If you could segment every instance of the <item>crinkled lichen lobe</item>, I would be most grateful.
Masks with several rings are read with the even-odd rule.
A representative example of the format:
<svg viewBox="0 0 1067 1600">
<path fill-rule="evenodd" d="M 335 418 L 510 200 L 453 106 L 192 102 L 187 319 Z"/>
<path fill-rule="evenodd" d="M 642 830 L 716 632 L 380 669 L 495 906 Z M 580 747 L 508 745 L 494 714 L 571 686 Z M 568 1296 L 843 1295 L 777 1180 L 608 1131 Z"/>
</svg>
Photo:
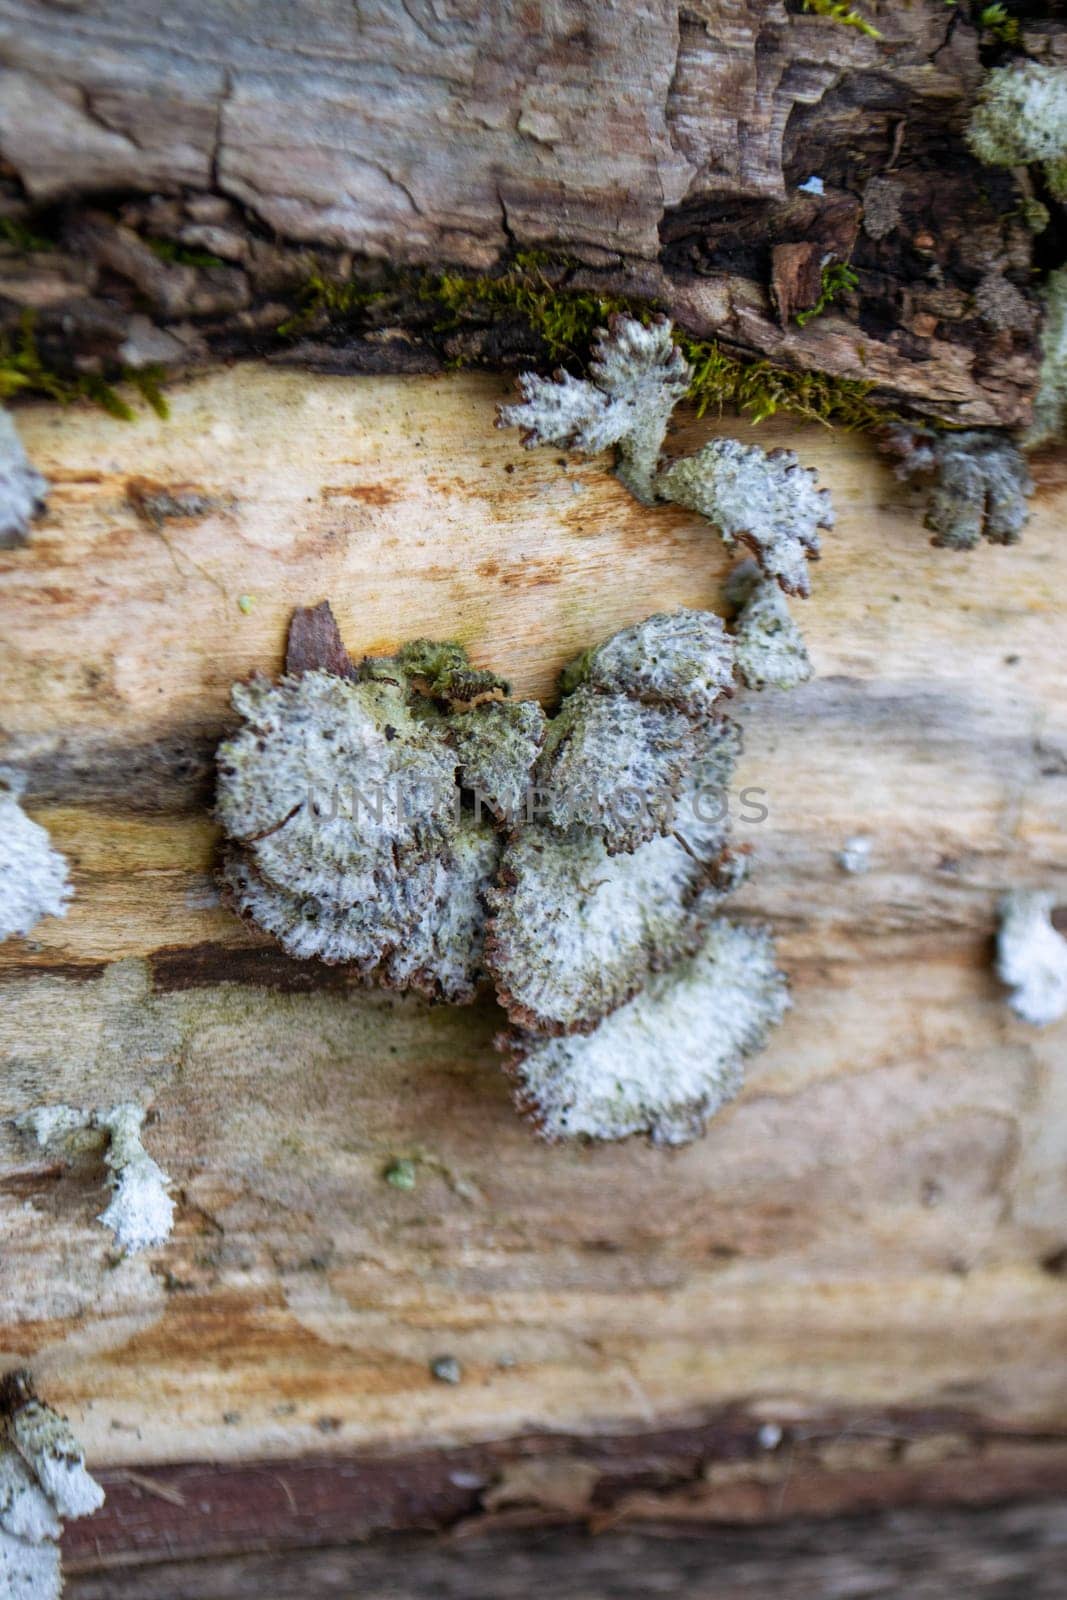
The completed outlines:
<svg viewBox="0 0 1067 1600">
<path fill-rule="evenodd" d="M 533 766 L 544 742 L 548 723 L 541 706 L 535 701 L 496 700 L 450 714 L 445 735 L 458 763 L 460 784 L 500 822 L 509 822 L 522 816 Z"/>
<path fill-rule="evenodd" d="M 657 833 L 667 831 L 681 778 L 691 762 L 697 731 L 688 717 L 674 708 L 635 701 L 622 694 L 600 693 L 581 687 L 568 696 L 549 726 L 548 736 L 534 772 L 534 787 L 548 821 L 560 830 L 580 822 L 599 834 L 610 854 L 629 853 Z"/>
<path fill-rule="evenodd" d="M 1055 199 L 1067 198 L 1067 68 L 1023 59 L 991 71 L 983 84 L 967 132 L 968 142 L 978 159 L 990 165 L 1015 166 L 1037 161 L 1043 162 L 1048 183 Z"/>
<path fill-rule="evenodd" d="M 813 668 L 803 636 L 793 617 L 784 594 L 777 583 L 761 577 L 756 562 L 746 561 L 732 573 L 726 587 L 727 600 L 738 608 L 733 630 L 737 675 L 746 687 L 756 690 L 772 687 L 790 689 L 809 681 L 813 674 Z"/>
<path fill-rule="evenodd" d="M 883 448 L 898 457 L 897 476 L 903 478 L 931 476 L 934 480 L 928 496 L 925 524 L 935 535 L 933 545 L 958 550 L 974 549 L 984 536 L 990 543 L 1007 545 L 1017 543 L 1030 514 L 1026 502 L 1034 487 L 1022 454 L 1008 437 L 989 431 L 936 432 L 932 430 L 899 425 L 887 429 Z"/>
<path fill-rule="evenodd" d="M 565 693 L 583 683 L 602 690 L 615 691 L 638 699 L 669 704 L 693 717 L 711 714 L 720 698 L 730 693 L 734 674 L 733 644 L 719 617 L 711 612 L 683 608 L 672 612 L 657 613 L 617 633 L 564 668 L 562 683 Z"/>
<path fill-rule="evenodd" d="M 520 427 L 526 447 L 549 444 L 595 454 L 613 445 L 618 447 L 617 473 L 636 498 L 648 505 L 655 501 L 654 478 L 670 414 L 688 389 L 691 371 L 682 353 L 673 343 L 670 321 L 659 315 L 646 323 L 622 314 L 612 317 L 607 328 L 598 330 L 589 369 L 591 379 L 578 379 L 560 370 L 550 380 L 528 372 L 519 378 L 522 403 L 500 408 L 498 425 Z"/>
<path fill-rule="evenodd" d="M 740 542 L 749 547 L 765 574 L 777 580 L 786 593 L 807 596 L 810 592 L 808 562 L 820 556 L 819 530 L 833 527 L 834 518 L 828 490 L 818 488 L 815 470 L 801 467 L 795 452 L 783 450 L 766 451 L 728 438 L 713 440 L 693 455 L 674 462 L 656 480 L 660 495 L 705 517 L 719 528 L 728 545 Z"/>
<path fill-rule="evenodd" d="M 699 1136 L 711 1116 L 742 1087 L 744 1058 L 763 1046 L 768 1030 L 780 1021 L 789 1003 L 785 978 L 776 968 L 773 943 L 764 930 L 735 926 L 721 919 L 714 921 L 690 958 L 651 979 L 640 993 L 605 1019 L 593 1034 L 543 1038 L 524 1033 L 511 1036 L 509 1070 L 515 1082 L 517 1103 L 549 1141 L 578 1137 L 610 1141 L 645 1132 L 657 1143 L 679 1144 Z"/>
</svg>

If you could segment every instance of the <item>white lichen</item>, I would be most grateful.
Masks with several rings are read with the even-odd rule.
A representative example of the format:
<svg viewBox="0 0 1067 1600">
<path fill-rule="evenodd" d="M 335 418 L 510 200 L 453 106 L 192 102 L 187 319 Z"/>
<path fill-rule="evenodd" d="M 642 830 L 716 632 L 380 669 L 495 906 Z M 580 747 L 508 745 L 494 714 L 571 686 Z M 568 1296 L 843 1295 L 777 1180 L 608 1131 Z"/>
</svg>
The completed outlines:
<svg viewBox="0 0 1067 1600">
<path fill-rule="evenodd" d="M 52 846 L 47 830 L 26 815 L 19 802 L 17 780 L 0 774 L 0 784 L 7 783 L 7 787 L 0 787 L 0 942 L 15 934 L 26 936 L 42 917 L 63 916 L 72 893 L 66 859 Z"/>
<path fill-rule="evenodd" d="M 22 1457 L 3 1437 L 0 1441 L 0 1529 L 13 1536 L 36 1544 L 46 1539 L 57 1539 L 62 1531 L 62 1525 L 53 1504 Z"/>
<path fill-rule="evenodd" d="M 92 1514 L 104 1503 L 104 1491 L 86 1470 L 84 1454 L 66 1420 L 39 1399 L 33 1398 L 13 1411 L 7 1423 L 10 1440 L 60 1518 L 71 1519 Z"/>
<path fill-rule="evenodd" d="M 0 1429 L 0 1597 L 4 1600 L 58 1600 L 63 1588 L 59 1542 L 63 1519 L 93 1514 L 104 1502 L 104 1492 L 85 1469 L 84 1456 L 66 1420 L 35 1396 L 27 1372 L 13 1372 L 3 1378 Z"/>
<path fill-rule="evenodd" d="M 592 1035 L 539 1039 L 528 1036 L 513 1038 L 511 1064 L 519 1105 L 549 1141 L 580 1137 L 609 1141 L 647 1132 L 656 1143 L 681 1144 L 702 1134 L 708 1119 L 742 1087 L 744 1058 L 763 1046 L 768 1030 L 780 1021 L 789 1003 L 784 975 L 776 969 L 773 943 L 765 932 L 716 920 L 695 953 L 669 971 L 653 976 L 640 994 L 605 1019 Z"/>
<path fill-rule="evenodd" d="M 613 443 L 619 445 L 618 475 L 644 505 L 667 499 L 699 513 L 715 524 L 729 545 L 744 541 L 764 569 L 788 593 L 809 594 L 808 561 L 819 557 L 819 529 L 834 526 L 828 492 L 817 488 L 814 470 L 801 468 L 794 452 L 745 446 L 733 438 L 713 441 L 695 454 L 658 468 L 670 413 L 686 391 L 692 372 L 673 342 L 671 324 L 661 316 L 646 327 L 631 317 L 617 316 L 598 334 L 590 382 L 559 371 L 549 380 L 527 372 L 519 377 L 523 403 L 500 408 L 497 425 L 522 427 L 525 446 L 552 444 L 594 453 Z"/>
<path fill-rule="evenodd" d="M 730 693 L 734 674 L 734 646 L 719 617 L 708 611 L 681 609 L 673 612 L 655 614 L 616 633 L 605 642 L 584 653 L 565 668 L 560 681 L 565 693 L 585 682 L 595 689 L 624 694 L 633 698 L 672 705 L 692 717 L 711 714 L 723 695 Z"/>
<path fill-rule="evenodd" d="M 1050 892 L 1018 890 L 1004 896 L 999 907 L 1000 922 L 997 946 L 997 972 L 1002 982 L 1013 990 L 1009 1003 L 1013 1011 L 1024 1021 L 1037 1026 L 1047 1025 L 1067 1015 L 1067 942 L 1049 921 L 1057 898 Z"/>
<path fill-rule="evenodd" d="M 755 562 L 745 562 L 732 573 L 726 589 L 727 602 L 738 610 L 733 626 L 736 668 L 739 679 L 749 688 L 759 690 L 767 687 L 792 688 L 808 681 L 814 673 L 803 636 L 791 613 L 785 596 L 777 583 L 761 578 Z"/>
<path fill-rule="evenodd" d="M 673 344 L 671 323 L 663 316 L 654 317 L 647 325 L 630 316 L 616 315 L 598 332 L 587 379 L 578 379 L 560 370 L 551 380 L 528 372 L 519 376 L 522 403 L 501 408 L 498 425 L 520 427 L 526 447 L 548 444 L 594 454 L 616 445 L 618 477 L 642 503 L 651 504 L 655 497 L 654 479 L 670 415 L 687 390 L 692 373 L 680 350 Z"/>
<path fill-rule="evenodd" d="M 777 449 L 767 452 L 730 438 L 712 440 L 694 455 L 675 461 L 657 480 L 661 496 L 700 514 L 716 525 L 729 546 L 741 543 L 749 548 L 766 575 L 776 580 L 787 594 L 809 595 L 808 562 L 820 554 L 819 530 L 834 526 L 828 491 L 818 488 L 815 471 L 801 467 L 795 452 Z"/>
<path fill-rule="evenodd" d="M 978 159 L 989 165 L 1014 166 L 1040 162 L 1052 195 L 1060 201 L 1067 200 L 1067 68 L 1025 60 L 991 70 L 982 86 L 967 132 L 968 143 Z"/>
<path fill-rule="evenodd" d="M 532 1032 L 552 1033 L 589 1030 L 644 986 L 652 971 L 668 967 L 695 948 L 712 913 L 734 883 L 724 864 L 710 856 L 699 860 L 674 835 L 654 838 L 631 854 L 610 856 L 600 834 L 579 825 L 565 832 L 537 823 L 522 831 L 503 853 L 502 887 L 490 891 L 493 914 L 487 944 L 487 957 L 499 998 L 513 1022 Z"/>
<path fill-rule="evenodd" d="M 21 1539 L 0 1529 L 0 1597 L 4 1600 L 60 1600 L 63 1588 L 60 1551 L 58 1543 L 52 1540 L 34 1542 Z"/>
<path fill-rule="evenodd" d="M 47 480 L 30 464 L 13 418 L 6 408 L 0 406 L 0 549 L 14 548 L 26 542 L 29 535 L 31 521 L 43 512 L 49 487 Z"/>
<path fill-rule="evenodd" d="M 1038 391 L 1034 401 L 1032 422 L 1023 442 L 1030 448 L 1059 439 L 1067 428 L 1067 268 L 1050 273 L 1045 287 L 1045 315 L 1042 333 L 1042 355 Z"/>
<path fill-rule="evenodd" d="M 883 448 L 899 457 L 896 473 L 899 478 L 932 477 L 934 481 L 927 500 L 925 524 L 935 535 L 933 545 L 959 550 L 975 548 L 983 537 L 992 544 L 1017 544 L 1030 513 L 1026 503 L 1034 488 L 1023 456 L 1010 438 L 988 431 L 939 432 L 897 424 L 886 431 Z"/>
<path fill-rule="evenodd" d="M 843 871 L 851 875 L 863 875 L 870 869 L 873 844 L 868 836 L 857 834 L 846 839 L 842 848 L 837 855 L 837 860 Z"/>
<path fill-rule="evenodd" d="M 484 947 L 488 897 L 500 864 L 502 841 L 494 830 L 465 812 L 461 817 L 447 860 L 435 863 L 436 880 L 432 901 L 409 938 L 386 955 L 377 976 L 388 987 L 414 990 L 430 998 L 462 1005 L 474 1000 L 480 984 L 485 980 Z"/>
<path fill-rule="evenodd" d="M 222 873 L 233 905 L 296 955 L 345 962 L 370 979 L 455 1003 L 470 1000 L 488 976 L 512 1023 L 531 1037 L 590 1031 L 662 973 L 698 950 L 719 905 L 741 880 L 742 861 L 728 852 L 728 786 L 739 747 L 739 730 L 718 711 L 733 682 L 733 645 L 718 617 L 697 611 L 656 614 L 585 653 L 563 673 L 563 705 L 550 721 L 536 705 L 509 702 L 504 681 L 471 666 L 460 647 L 421 640 L 353 667 L 327 606 L 299 613 L 290 636 L 289 674 L 276 686 L 259 679 L 234 691 L 247 726 L 220 748 L 219 814 L 233 842 Z M 340 786 L 384 787 L 418 779 L 416 803 L 376 810 L 368 822 L 330 797 Z"/>
<path fill-rule="evenodd" d="M 164 1243 L 170 1235 L 173 1226 L 174 1204 L 167 1192 L 170 1179 L 144 1148 L 141 1136 L 146 1114 L 143 1108 L 133 1103 L 124 1103 L 96 1115 L 95 1124 L 110 1135 L 105 1159 L 113 1192 L 112 1200 L 98 1220 L 111 1229 L 124 1253 L 130 1254 Z"/>
<path fill-rule="evenodd" d="M 450 715 L 446 735 L 458 763 L 459 782 L 473 795 L 477 804 L 486 806 L 497 821 L 509 821 L 521 815 L 533 766 L 546 736 L 547 718 L 536 701 L 496 700 Z"/>
<path fill-rule="evenodd" d="M 600 833 L 610 853 L 631 852 L 656 833 L 668 831 L 681 779 L 691 764 L 697 729 L 692 720 L 674 707 L 646 703 L 620 694 L 598 693 L 582 685 L 569 695 L 552 721 L 534 775 L 535 788 L 542 801 L 544 816 L 559 830 L 578 822 Z"/>
<path fill-rule="evenodd" d="M 174 1204 L 166 1190 L 171 1180 L 144 1148 L 141 1133 L 146 1115 L 144 1108 L 134 1103 L 122 1103 L 110 1108 L 92 1111 L 61 1105 L 33 1107 L 13 1119 L 17 1130 L 34 1138 L 39 1148 L 56 1148 L 70 1143 L 71 1136 L 91 1128 L 107 1135 L 104 1157 L 113 1194 L 110 1204 L 97 1220 L 110 1228 L 125 1255 L 166 1242 L 173 1228 Z"/>
</svg>

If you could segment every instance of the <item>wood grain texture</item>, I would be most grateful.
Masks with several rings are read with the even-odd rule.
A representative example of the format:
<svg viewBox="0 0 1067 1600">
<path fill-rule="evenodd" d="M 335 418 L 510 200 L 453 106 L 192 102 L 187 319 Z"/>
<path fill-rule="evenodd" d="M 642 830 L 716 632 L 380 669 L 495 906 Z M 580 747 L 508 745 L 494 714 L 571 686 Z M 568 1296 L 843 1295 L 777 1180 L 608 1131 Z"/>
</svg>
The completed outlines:
<svg viewBox="0 0 1067 1600">
<path fill-rule="evenodd" d="M 313 271 L 346 279 L 358 257 L 486 270 L 520 250 L 541 250 L 578 265 L 586 288 L 658 299 L 684 328 L 745 353 L 874 383 L 885 398 L 969 425 L 1019 427 L 1028 421 L 1037 363 L 1034 237 L 1022 221 L 1019 175 L 979 166 L 962 135 L 982 73 L 979 28 L 938 0 L 866 0 L 880 39 L 774 0 L 566 0 L 550 5 L 399 0 L 185 0 L 100 0 L 73 5 L 0 0 L 0 148 L 12 178 L 0 192 L 0 211 L 50 206 L 56 249 L 24 257 L 0 247 L 0 329 L 31 311 L 47 358 L 90 372 L 134 362 L 195 363 L 222 349 L 269 350 Z M 816 265 L 804 304 L 813 304 L 823 260 L 853 261 L 859 288 L 802 329 L 779 317 L 770 291 L 776 250 L 805 250 Z M 413 351 L 409 337 L 356 339 L 331 358 L 382 371 L 440 359 L 440 339 Z M 524 333 L 489 326 L 467 342 L 465 354 L 516 355 Z M 1063 50 L 1064 30 L 1050 21 L 1028 31 L 1027 47 L 1039 59 Z M 1001 286 L 992 321 L 974 298 L 979 284 Z M 400 316 L 404 335 L 419 321 L 417 301 Z M 800 189 L 815 174 L 822 194 Z"/>
<path fill-rule="evenodd" d="M 641 1600 L 650 1593 L 678 1600 L 763 1600 L 786 1584 L 790 1600 L 957 1600 L 961 1592 L 973 1600 L 1058 1600 L 1062 1593 L 1064 1510 L 1041 1505 L 982 1512 L 910 1512 L 817 1525 L 797 1524 L 771 1530 L 729 1530 L 682 1538 L 667 1524 L 653 1538 L 629 1534 L 591 1538 L 580 1532 L 520 1532 L 459 1544 L 429 1539 L 393 1539 L 373 1546 L 190 1562 L 167 1561 L 151 1567 L 71 1577 L 66 1590 L 71 1600 L 327 1600 L 359 1594 L 386 1594 L 393 1600 L 420 1600 L 429 1593 L 443 1600 L 523 1600 L 546 1591 L 565 1600 Z"/>
<path fill-rule="evenodd" d="M 61 1172 L 2 1128 L 0 1347 L 5 1362 L 31 1360 L 43 1391 L 71 1415 L 95 1465 L 270 1459 L 494 1438 L 540 1429 L 624 1429 L 744 1403 L 751 1418 L 784 1426 L 827 1412 L 931 1406 L 1051 1438 L 1067 1428 L 1063 1272 L 1067 1106 L 1063 1025 L 1037 1032 L 1012 1019 L 989 967 L 995 900 L 1005 884 L 1047 883 L 1067 894 L 1062 848 L 1067 752 L 1062 643 L 1067 497 L 1047 484 L 1021 546 L 959 555 L 931 549 L 916 508 L 863 441 L 818 430 L 759 429 L 760 442 L 793 444 L 832 488 L 839 515 L 801 615 L 819 677 L 795 694 L 738 695 L 747 748 L 738 785 L 766 789 L 767 821 L 739 828 L 757 863 L 736 908 L 776 927 L 796 1004 L 735 1103 L 687 1150 L 544 1148 L 514 1114 L 490 1042 L 499 1017 L 488 1000 L 462 1012 L 350 986 L 343 975 L 288 961 L 219 908 L 212 879 L 216 832 L 209 814 L 211 744 L 232 721 L 228 685 L 254 669 L 278 670 L 291 608 L 330 598 L 351 651 L 382 650 L 418 633 L 458 637 L 524 694 L 549 695 L 560 664 L 581 647 L 662 606 L 715 604 L 730 558 L 703 522 L 674 508 L 638 508 L 600 463 L 526 452 L 491 424 L 506 383 L 488 378 L 327 379 L 245 366 L 177 389 L 172 422 L 120 425 L 88 410 L 24 409 L 27 446 L 56 489 L 29 547 L 2 556 L 0 711 L 6 754 L 30 773 L 29 808 L 71 858 L 77 895 L 68 915 L 0 948 L 4 1116 L 44 1100 L 94 1104 L 151 1092 L 150 1149 L 177 1181 L 178 1227 L 166 1248 L 117 1264 L 101 1227 L 102 1171 L 90 1157 Z M 197 517 L 148 516 L 131 479 L 198 492 L 207 508 Z M 872 871 L 849 878 L 835 854 L 856 831 L 873 837 Z M 383 1168 L 400 1154 L 417 1160 L 414 1192 L 386 1185 Z M 461 1385 L 434 1383 L 427 1363 L 446 1351 L 464 1364 Z M 686 421 L 678 444 L 732 427 Z"/>
</svg>

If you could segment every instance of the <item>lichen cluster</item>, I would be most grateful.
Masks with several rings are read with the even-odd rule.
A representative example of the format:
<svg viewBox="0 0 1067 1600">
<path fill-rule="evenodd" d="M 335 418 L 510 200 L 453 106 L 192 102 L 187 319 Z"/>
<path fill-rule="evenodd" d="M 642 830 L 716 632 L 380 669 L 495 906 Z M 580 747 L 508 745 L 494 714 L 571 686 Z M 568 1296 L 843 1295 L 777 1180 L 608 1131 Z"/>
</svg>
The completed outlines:
<svg viewBox="0 0 1067 1600">
<path fill-rule="evenodd" d="M 897 459 L 897 477 L 931 479 L 924 524 L 934 533 L 934 545 L 959 550 L 976 548 L 983 537 L 992 544 L 1017 544 L 1029 516 L 1026 499 L 1034 490 L 1024 457 L 1008 437 L 988 431 L 935 432 L 929 429 L 899 425 L 888 428 L 882 446 Z"/>
<path fill-rule="evenodd" d="M 549 444 L 592 453 L 616 445 L 618 476 L 643 504 L 670 501 L 699 513 L 717 526 L 729 546 L 742 542 L 788 595 L 810 593 L 807 562 L 820 556 L 819 530 L 834 526 L 828 491 L 817 489 L 815 472 L 800 466 L 793 451 L 765 451 L 730 438 L 712 440 L 696 453 L 661 466 L 660 455 L 670 414 L 688 389 L 692 371 L 674 344 L 670 322 L 659 316 L 646 326 L 630 316 L 616 315 L 598 332 L 588 378 L 579 379 L 561 370 L 550 380 L 528 372 L 519 378 L 522 402 L 501 408 L 497 425 L 520 427 L 526 447 Z"/>
<path fill-rule="evenodd" d="M 740 1062 L 785 1008 L 785 990 L 766 933 L 749 930 L 752 970 L 720 970 L 727 951 L 741 948 L 714 914 L 742 871 L 728 849 L 728 783 L 739 745 L 738 730 L 720 711 L 734 678 L 733 643 L 717 616 L 697 610 L 656 615 L 586 652 L 563 671 L 561 707 L 550 721 L 536 704 L 510 701 L 503 679 L 471 666 L 460 646 L 417 641 L 388 657 L 349 662 L 326 606 L 295 617 L 286 674 L 276 685 L 259 678 L 233 692 L 245 726 L 219 749 L 218 812 L 231 842 L 222 877 L 233 906 L 295 955 L 343 963 L 361 977 L 460 1004 L 491 980 L 513 1028 L 503 1039 L 522 1105 L 550 1138 L 579 1133 L 614 1139 L 639 1130 L 670 1139 L 690 1135 L 740 1080 Z M 603 1021 L 643 995 L 639 1018 L 659 1017 L 662 1063 L 647 1062 L 640 1091 L 607 1115 L 600 1086 L 574 1120 L 539 1102 L 536 1084 L 555 1080 L 555 1069 L 538 1053 L 547 1039 L 568 1035 L 568 1074 Z M 673 1065 L 673 1026 L 683 1029 Z"/>
<path fill-rule="evenodd" d="M 85 1469 L 84 1454 L 67 1422 L 34 1394 L 28 1373 L 12 1371 L 0 1383 L 0 1593 L 4 1600 L 58 1600 L 63 1588 L 59 1544 L 63 1521 L 93 1514 L 104 1502 L 104 1492 Z"/>
</svg>

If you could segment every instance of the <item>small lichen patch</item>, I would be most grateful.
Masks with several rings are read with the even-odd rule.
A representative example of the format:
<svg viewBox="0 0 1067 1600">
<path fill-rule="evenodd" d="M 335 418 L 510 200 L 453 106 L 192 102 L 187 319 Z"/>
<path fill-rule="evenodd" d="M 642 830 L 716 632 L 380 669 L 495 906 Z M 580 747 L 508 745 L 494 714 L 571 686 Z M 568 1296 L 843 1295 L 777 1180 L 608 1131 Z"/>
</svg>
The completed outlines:
<svg viewBox="0 0 1067 1600">
<path fill-rule="evenodd" d="M 1050 273 L 1045 290 L 1045 317 L 1042 335 L 1042 356 L 1038 392 L 1034 400 L 1033 420 L 1024 442 L 1029 448 L 1060 438 L 1067 427 L 1067 268 Z"/>
<path fill-rule="evenodd" d="M 1040 161 L 1051 193 L 1057 200 L 1067 200 L 1067 68 L 1025 60 L 991 71 L 983 84 L 967 131 L 968 142 L 978 159 L 990 165 L 1013 166 Z"/>
<path fill-rule="evenodd" d="M 534 773 L 535 786 L 544 796 L 544 814 L 554 827 L 564 830 L 578 822 L 600 834 L 610 854 L 632 851 L 655 834 L 669 830 L 680 779 L 691 763 L 695 724 L 679 710 L 580 687 L 567 697 L 549 727 L 548 737 Z"/>
<path fill-rule="evenodd" d="M 694 949 L 712 912 L 733 884 L 718 859 L 697 859 L 675 835 L 654 838 L 631 854 L 610 856 L 599 834 L 578 825 L 565 833 L 536 824 L 524 830 L 506 850 L 502 864 L 503 888 L 490 892 L 494 913 L 486 951 L 501 1002 L 513 1021 L 528 1030 L 548 1033 L 588 1030 L 642 987 L 652 970 L 669 966 Z"/>
<path fill-rule="evenodd" d="M 142 1107 L 131 1102 L 92 1112 L 63 1105 L 33 1107 L 15 1118 L 16 1129 L 33 1137 L 39 1148 L 55 1148 L 70 1144 L 71 1136 L 89 1128 L 99 1130 L 107 1136 L 104 1158 L 113 1192 L 111 1203 L 97 1219 L 112 1230 L 122 1251 L 128 1255 L 166 1241 L 173 1227 L 174 1205 L 166 1190 L 170 1180 L 145 1149 L 140 1135 L 146 1115 Z"/>
<path fill-rule="evenodd" d="M 0 1529 L 12 1536 L 34 1543 L 59 1537 L 62 1527 L 54 1506 L 21 1455 L 5 1442 L 0 1447 Z"/>
<path fill-rule="evenodd" d="M 58 1600 L 63 1588 L 58 1540 L 62 1532 L 62 1519 L 91 1515 L 104 1503 L 104 1492 L 85 1469 L 84 1456 L 67 1422 L 34 1394 L 29 1374 L 20 1371 L 6 1374 L 0 1386 L 0 1595 L 5 1600 Z"/>
<path fill-rule="evenodd" d="M 618 476 L 642 503 L 651 504 L 655 497 L 654 478 L 670 414 L 687 391 L 692 373 L 681 351 L 673 344 L 671 324 L 664 316 L 656 316 L 646 325 L 633 317 L 617 314 L 598 334 L 589 368 L 591 379 L 578 379 L 560 370 L 552 380 L 530 373 L 519 376 L 522 403 L 500 409 L 499 426 L 520 426 L 527 447 L 549 444 L 595 454 L 611 446 L 618 446 Z"/>
<path fill-rule="evenodd" d="M 813 669 L 803 636 L 791 613 L 779 584 L 761 578 L 755 562 L 745 562 L 731 574 L 727 587 L 727 600 L 738 609 L 733 628 L 737 674 L 746 687 L 758 690 L 771 686 L 786 689 L 799 686 L 813 677 Z"/>
<path fill-rule="evenodd" d="M 112 1230 L 120 1247 L 128 1254 L 164 1243 L 170 1235 L 173 1226 L 174 1204 L 167 1192 L 169 1178 L 144 1148 L 141 1133 L 145 1119 L 145 1110 L 134 1103 L 125 1103 L 97 1115 L 94 1122 L 110 1136 L 105 1160 L 111 1175 L 113 1198 L 98 1220 Z"/>
<path fill-rule="evenodd" d="M 1049 920 L 1057 898 L 1050 892 L 1018 890 L 1006 895 L 999 905 L 1000 924 L 997 947 L 997 974 L 1013 991 L 1008 1003 L 1022 1021 L 1041 1027 L 1067 1016 L 1067 942 Z"/>
<path fill-rule="evenodd" d="M 741 1088 L 744 1058 L 763 1046 L 768 1030 L 780 1021 L 789 1003 L 784 976 L 776 968 L 772 941 L 763 930 L 738 927 L 719 919 L 712 924 L 695 954 L 669 971 L 653 976 L 640 994 L 604 1020 L 592 1035 L 541 1039 L 521 1035 L 513 1038 L 511 1064 L 519 1105 L 548 1140 L 582 1137 L 611 1141 L 646 1132 L 656 1143 L 681 1144 L 702 1134 L 708 1118 Z"/>
<path fill-rule="evenodd" d="M 776 580 L 787 594 L 809 595 L 808 561 L 820 555 L 819 530 L 834 526 L 828 491 L 817 488 L 815 471 L 800 467 L 796 453 L 780 449 L 767 452 L 732 439 L 714 439 L 694 455 L 675 462 L 658 479 L 661 495 L 704 516 L 718 527 L 729 546 L 741 542 L 750 549 L 764 572 Z"/>
<path fill-rule="evenodd" d="M 938 433 L 930 429 L 894 426 L 885 433 L 884 449 L 898 457 L 897 477 L 932 477 L 934 481 L 928 497 L 925 524 L 934 534 L 933 545 L 960 550 L 976 548 L 983 536 L 992 544 L 1017 544 L 1030 514 L 1026 503 L 1034 488 L 1024 458 L 1009 438 L 986 430 Z"/>
<path fill-rule="evenodd" d="M 0 788 L 0 942 L 14 934 L 27 935 L 41 918 L 47 916 L 64 916 L 71 893 L 66 860 L 52 845 L 47 831 L 22 811 L 15 788 Z"/>
<path fill-rule="evenodd" d="M 14 548 L 25 543 L 29 536 L 31 523 L 44 509 L 49 486 L 47 481 L 29 462 L 14 420 L 9 411 L 0 405 L 0 549 Z"/>
<path fill-rule="evenodd" d="M 518 818 L 523 808 L 531 771 L 545 738 L 547 719 L 538 702 L 498 700 L 453 713 L 448 722 L 447 739 L 457 758 L 460 784 L 500 822 Z"/>
<path fill-rule="evenodd" d="M 0 1595 L 5 1600 L 59 1600 L 63 1587 L 59 1544 L 52 1540 L 36 1542 L 25 1540 L 12 1535 L 0 1528 Z"/>
<path fill-rule="evenodd" d="M 851 875 L 862 875 L 868 872 L 870 868 L 873 845 L 871 840 L 868 836 L 857 834 L 846 839 L 842 848 L 838 853 L 837 860 L 843 871 Z"/>
</svg>

